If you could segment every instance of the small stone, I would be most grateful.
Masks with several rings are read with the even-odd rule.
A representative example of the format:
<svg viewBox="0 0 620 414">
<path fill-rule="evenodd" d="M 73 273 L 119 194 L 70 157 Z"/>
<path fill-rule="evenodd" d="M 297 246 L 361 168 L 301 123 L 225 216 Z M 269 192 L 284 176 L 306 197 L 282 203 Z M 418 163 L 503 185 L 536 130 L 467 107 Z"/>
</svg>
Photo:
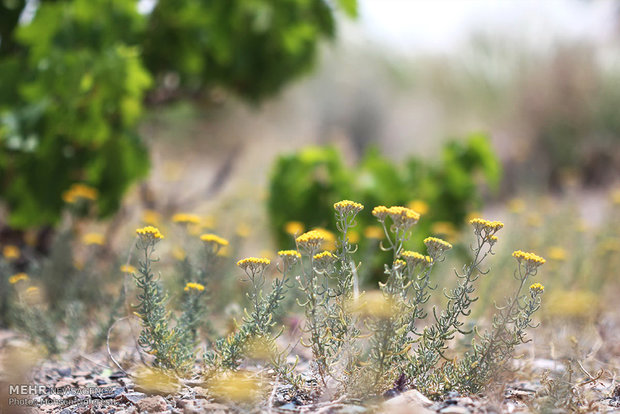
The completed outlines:
<svg viewBox="0 0 620 414">
<path fill-rule="evenodd" d="M 107 384 L 107 381 L 101 378 L 96 378 L 95 381 L 95 383 L 99 386 Z"/>
<path fill-rule="evenodd" d="M 71 375 L 71 368 L 58 368 L 60 369 L 56 369 L 56 372 L 62 377 L 70 377 Z"/>
<path fill-rule="evenodd" d="M 122 394 L 118 397 L 122 402 L 126 402 L 131 403 L 135 405 L 136 404 L 141 400 L 147 397 L 146 394 L 139 392 L 127 392 Z"/>
<path fill-rule="evenodd" d="M 73 375 L 75 377 L 79 377 L 92 378 L 92 373 L 87 371 L 77 371 L 79 372 L 74 372 Z"/>
<path fill-rule="evenodd" d="M 454 405 L 443 408 L 439 411 L 440 413 L 445 414 L 467 414 L 471 412 L 467 409 L 467 408 L 455 405 Z"/>
<path fill-rule="evenodd" d="M 114 380 L 122 378 L 126 378 L 127 376 L 124 372 L 120 371 L 117 371 L 111 374 L 107 377 L 113 380 Z"/>
<path fill-rule="evenodd" d="M 148 413 L 157 412 L 162 412 L 167 410 L 168 403 L 163 397 L 159 396 L 153 396 L 142 399 L 137 402 L 137 406 L 140 412 L 150 412 Z"/>
<path fill-rule="evenodd" d="M 433 403 L 430 400 L 417 390 L 409 390 L 399 395 L 384 402 L 381 406 L 379 412 L 388 413 L 396 412 L 399 413 L 406 413 L 408 412 L 422 414 L 429 414 L 435 412 L 428 409 Z"/>
</svg>

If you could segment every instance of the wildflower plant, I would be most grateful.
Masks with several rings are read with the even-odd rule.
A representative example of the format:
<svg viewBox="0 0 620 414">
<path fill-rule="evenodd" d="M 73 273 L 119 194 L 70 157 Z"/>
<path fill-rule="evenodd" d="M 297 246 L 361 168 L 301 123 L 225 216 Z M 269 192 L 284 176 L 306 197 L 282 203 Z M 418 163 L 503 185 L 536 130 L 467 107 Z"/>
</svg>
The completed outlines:
<svg viewBox="0 0 620 414">
<path fill-rule="evenodd" d="M 352 241 L 357 218 L 365 206 L 352 201 L 345 200 L 334 204 L 338 233 L 334 250 L 330 250 L 331 236 L 318 228 L 296 236 L 296 249 L 279 251 L 277 262 L 263 257 L 249 257 L 236 262 L 247 285 L 247 306 L 241 320 L 235 323 L 233 331 L 208 344 L 204 354 L 202 375 L 208 385 L 230 377 L 233 372 L 242 372 L 252 363 L 268 368 L 279 381 L 287 382 L 299 390 L 309 386 L 296 369 L 296 364 L 287 360 L 290 349 L 281 349 L 276 342 L 284 330 L 277 328 L 277 314 L 290 292 L 290 281 L 295 279 L 299 292 L 298 303 L 304 314 L 300 342 L 311 350 L 310 371 L 315 395 L 333 386 L 342 394 L 357 397 L 383 393 L 397 377 L 431 396 L 440 396 L 450 391 L 478 392 L 506 368 L 516 346 L 527 341 L 526 331 L 534 326 L 533 315 L 539 309 L 544 286 L 530 282 L 545 260 L 533 253 L 515 251 L 517 289 L 496 312 L 490 327 L 484 331 L 464 328 L 475 301 L 477 280 L 489 272 L 482 263 L 492 254 L 504 223 L 475 218 L 470 221 L 473 228 L 472 259 L 456 275 L 456 285 L 445 292 L 446 300 L 443 306 L 429 307 L 428 303 L 437 286 L 432 277 L 433 270 L 442 263 L 453 245 L 437 236 L 424 238 L 425 253 L 405 249 L 421 214 L 409 208 L 379 206 L 371 210 L 382 232 L 380 247 L 391 254 L 391 261 L 384 266 L 385 278 L 375 291 L 359 293 L 357 287 L 357 271 L 360 266 L 352 258 L 358 246 Z M 204 305 L 212 262 L 229 242 L 214 234 L 205 234 L 200 237 L 205 249 L 207 261 L 201 278 L 185 282 L 180 312 L 176 318 L 166 310 L 167 298 L 151 268 L 155 246 L 163 237 L 157 228 L 146 227 L 138 230 L 138 246 L 143 256 L 135 278 L 139 290 L 137 312 L 144 324 L 139 343 L 149 353 L 155 356 L 154 367 L 186 373 L 194 360 L 194 351 L 200 342 L 199 326 L 209 313 Z M 459 357 L 453 357 L 450 345 L 454 339 L 474 332 L 476 337 L 470 348 Z M 268 289 L 267 280 L 272 273 L 276 275 Z"/>
<path fill-rule="evenodd" d="M 149 226 L 135 230 L 138 236 L 137 247 L 142 255 L 139 265 L 138 272 L 133 275 L 139 292 L 137 296 L 138 302 L 135 314 L 141 319 L 143 328 L 138 339 L 139 345 L 148 353 L 155 357 L 154 367 L 176 371 L 185 371 L 194 360 L 192 345 L 187 339 L 187 334 L 181 329 L 176 329 L 169 326 L 171 315 L 166 309 L 167 297 L 152 269 L 152 263 L 158 260 L 153 256 L 157 243 L 165 237 L 160 232 L 156 227 Z M 182 320 L 184 324 L 189 323 Z"/>
</svg>

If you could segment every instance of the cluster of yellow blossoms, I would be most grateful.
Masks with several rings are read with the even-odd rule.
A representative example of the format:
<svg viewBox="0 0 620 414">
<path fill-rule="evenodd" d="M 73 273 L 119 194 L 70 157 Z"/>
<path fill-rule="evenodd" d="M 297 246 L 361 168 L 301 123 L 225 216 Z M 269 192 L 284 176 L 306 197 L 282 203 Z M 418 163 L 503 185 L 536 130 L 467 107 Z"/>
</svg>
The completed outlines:
<svg viewBox="0 0 620 414">
<path fill-rule="evenodd" d="M 27 274 L 25 273 L 18 273 L 8 278 L 8 280 L 10 284 L 15 284 L 19 282 L 20 281 L 27 281 L 29 278 Z"/>
<path fill-rule="evenodd" d="M 64 202 L 71 204 L 76 203 L 81 200 L 88 200 L 93 201 L 98 198 L 98 192 L 96 189 L 81 183 L 74 184 L 67 190 L 62 194 L 62 198 Z"/>
<path fill-rule="evenodd" d="M 483 242 L 486 241 L 492 246 L 496 243 L 498 239 L 494 234 L 505 226 L 501 221 L 490 221 L 485 219 L 479 218 L 472 218 L 469 223 L 473 225 L 475 234 L 481 238 Z"/>
<path fill-rule="evenodd" d="M 409 208 L 400 206 L 394 206 L 390 207 L 382 206 L 378 206 L 373 209 L 372 213 L 380 222 L 384 222 L 387 216 L 391 218 L 395 226 L 401 229 L 405 230 L 417 223 L 420 217 L 420 214 Z"/>
<path fill-rule="evenodd" d="M 204 285 L 203 285 L 199 283 L 189 282 L 189 284 L 188 282 L 184 288 L 184 291 L 196 290 L 197 291 L 204 291 L 205 289 Z"/>
<path fill-rule="evenodd" d="M 325 239 L 325 233 L 317 230 L 311 230 L 297 237 L 296 241 L 299 246 L 309 251 L 314 251 L 318 250 Z"/>
<path fill-rule="evenodd" d="M 241 268 L 247 272 L 256 273 L 262 272 L 271 262 L 268 258 L 262 258 L 250 257 L 238 261 L 237 266 Z"/>
<path fill-rule="evenodd" d="M 163 239 L 164 237 L 158 228 L 151 226 L 145 226 L 147 227 L 140 228 L 136 230 L 136 234 L 144 241 L 157 241 Z"/>
<path fill-rule="evenodd" d="M 534 283 L 529 288 L 531 292 L 535 294 L 539 294 L 543 292 L 544 290 L 544 286 L 540 283 Z"/>
<path fill-rule="evenodd" d="M 134 266 L 126 264 L 120 267 L 121 272 L 129 274 L 132 274 L 137 272 L 137 270 Z"/>
<path fill-rule="evenodd" d="M 401 257 L 406 261 L 410 268 L 414 267 L 421 264 L 424 265 L 428 265 L 432 263 L 433 259 L 429 256 L 423 255 L 419 253 L 414 251 L 405 250 L 401 252 Z"/>
<path fill-rule="evenodd" d="M 88 233 L 83 236 L 82 240 L 85 245 L 104 245 L 105 241 L 105 238 L 103 234 L 97 233 Z"/>
<path fill-rule="evenodd" d="M 432 258 L 436 258 L 442 255 L 446 251 L 454 247 L 450 243 L 438 238 L 434 237 L 428 237 L 423 241 L 426 246 L 429 254 Z"/>
<path fill-rule="evenodd" d="M 512 256 L 516 258 L 519 264 L 524 264 L 527 272 L 531 271 L 544 264 L 546 261 L 545 259 L 533 253 L 524 252 L 519 250 L 512 252 Z"/>
<path fill-rule="evenodd" d="M 19 258 L 21 254 L 20 250 L 17 246 L 11 245 L 6 245 L 3 249 L 2 253 L 3 253 L 4 258 L 8 260 L 18 259 Z"/>
<path fill-rule="evenodd" d="M 184 213 L 178 213 L 173 215 L 172 220 L 174 223 L 185 224 L 200 224 L 201 220 L 199 216 L 194 214 Z"/>
<path fill-rule="evenodd" d="M 334 204 L 334 208 L 339 214 L 343 216 L 351 214 L 357 214 L 365 208 L 362 204 L 348 200 L 343 200 Z"/>
<path fill-rule="evenodd" d="M 323 252 L 316 254 L 313 256 L 314 264 L 319 268 L 327 268 L 332 264 L 334 263 L 337 258 L 334 254 L 328 251 L 323 251 Z"/>
<path fill-rule="evenodd" d="M 203 242 L 221 247 L 224 247 L 229 245 L 229 244 L 228 240 L 214 234 L 210 234 L 206 233 L 208 234 L 203 234 L 199 237 Z"/>
</svg>

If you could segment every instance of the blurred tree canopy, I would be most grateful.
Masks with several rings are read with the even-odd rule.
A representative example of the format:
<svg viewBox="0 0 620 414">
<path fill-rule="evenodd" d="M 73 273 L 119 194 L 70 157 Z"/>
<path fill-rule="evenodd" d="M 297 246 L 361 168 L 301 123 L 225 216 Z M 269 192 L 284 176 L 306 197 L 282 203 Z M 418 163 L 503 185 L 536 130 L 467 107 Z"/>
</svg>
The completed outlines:
<svg viewBox="0 0 620 414">
<path fill-rule="evenodd" d="M 146 174 L 149 163 L 148 152 L 136 129 L 148 95 L 152 102 L 200 95 L 216 87 L 223 88 L 250 102 L 257 102 L 277 92 L 290 81 L 311 68 L 321 39 L 331 39 L 335 33 L 335 14 L 338 8 L 353 18 L 356 13 L 356 0 L 157 0 L 150 11 L 139 12 L 139 0 L 0 0 L 0 198 L 8 206 L 10 227 L 19 228 L 56 224 L 63 207 L 62 194 L 74 182 L 84 182 L 99 190 L 98 211 L 100 216 L 110 215 L 118 208 L 123 194 L 130 184 Z"/>
</svg>

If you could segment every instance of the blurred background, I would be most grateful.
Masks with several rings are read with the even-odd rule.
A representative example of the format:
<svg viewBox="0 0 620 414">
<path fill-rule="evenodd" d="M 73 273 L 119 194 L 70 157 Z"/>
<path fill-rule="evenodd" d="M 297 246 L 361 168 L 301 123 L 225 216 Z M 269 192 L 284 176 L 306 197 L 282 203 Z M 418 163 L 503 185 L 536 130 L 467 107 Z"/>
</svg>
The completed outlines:
<svg viewBox="0 0 620 414">
<path fill-rule="evenodd" d="M 137 225 L 158 225 L 169 239 L 162 246 L 162 264 L 173 268 L 191 257 L 197 235 L 213 231 L 231 240 L 225 272 L 232 273 L 232 263 L 244 255 L 273 255 L 277 249 L 294 247 L 294 234 L 318 227 L 334 232 L 332 203 L 346 197 L 366 204 L 356 234 L 359 258 L 370 261 L 359 274 L 370 286 L 382 278 L 380 237 L 370 212 L 375 205 L 407 205 L 423 214 L 408 247 L 422 249 L 421 239 L 431 234 L 455 243 L 455 259 L 468 258 L 468 218 L 478 215 L 507 222 L 497 264 L 510 282 L 512 249 L 534 250 L 552 262 L 545 284 L 556 290 L 556 315 L 597 314 L 597 297 L 616 284 L 620 237 L 618 180 L 620 167 L 620 5 L 619 1 L 554 0 L 540 1 L 282 0 L 212 1 L 184 0 L 0 0 L 0 239 L 4 293 L 8 291 L 10 275 L 25 273 L 63 313 L 78 298 L 86 303 L 107 303 L 104 295 L 117 296 L 121 264 L 131 262 L 130 249 Z M 86 276 L 91 284 L 109 286 L 91 294 L 64 291 L 61 287 Z M 574 308 L 566 309 L 566 294 L 574 295 Z M 485 289 L 502 289 L 503 282 L 492 282 Z"/>
</svg>

